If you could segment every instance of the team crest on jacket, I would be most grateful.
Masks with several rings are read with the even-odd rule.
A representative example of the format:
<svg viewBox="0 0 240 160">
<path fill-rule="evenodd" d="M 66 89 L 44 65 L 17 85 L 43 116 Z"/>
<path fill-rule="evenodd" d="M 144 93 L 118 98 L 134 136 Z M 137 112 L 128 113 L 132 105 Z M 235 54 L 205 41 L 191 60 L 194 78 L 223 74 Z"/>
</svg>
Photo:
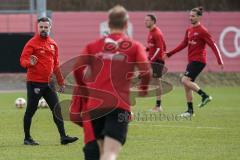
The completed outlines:
<svg viewBox="0 0 240 160">
<path fill-rule="evenodd" d="M 40 50 L 40 53 L 43 54 L 46 52 L 44 50 Z"/>
<path fill-rule="evenodd" d="M 192 35 L 196 36 L 200 34 L 198 32 L 193 32 L 195 33 Z"/>
<path fill-rule="evenodd" d="M 52 49 L 54 52 L 55 48 L 54 45 L 50 44 L 51 51 Z"/>
<path fill-rule="evenodd" d="M 40 88 L 34 88 L 34 92 L 35 94 L 39 94 L 40 92 Z"/>
</svg>

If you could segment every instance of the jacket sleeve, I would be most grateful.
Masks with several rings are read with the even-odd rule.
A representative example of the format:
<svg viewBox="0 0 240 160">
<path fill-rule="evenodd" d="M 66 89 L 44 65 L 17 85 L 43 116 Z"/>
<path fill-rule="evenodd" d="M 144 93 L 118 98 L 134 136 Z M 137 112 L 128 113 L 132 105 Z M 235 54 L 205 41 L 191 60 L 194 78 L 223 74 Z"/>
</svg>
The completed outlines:
<svg viewBox="0 0 240 160">
<path fill-rule="evenodd" d="M 137 48 L 136 61 L 138 69 L 140 72 L 140 79 L 141 77 L 140 87 L 143 91 L 147 91 L 148 89 L 148 85 L 150 81 L 151 73 L 150 65 L 148 60 L 143 46 L 139 43 L 138 42 Z"/>
<path fill-rule="evenodd" d="M 30 56 L 33 54 L 34 50 L 33 46 L 31 46 L 31 45 L 29 42 L 25 45 L 20 58 L 20 64 L 23 68 L 27 68 L 31 66 L 30 63 Z"/>
<path fill-rule="evenodd" d="M 93 76 L 94 77 L 91 72 L 92 70 L 92 60 L 90 54 L 91 52 L 89 50 L 89 45 L 90 44 L 86 45 L 80 53 L 80 55 L 77 59 L 76 63 L 74 64 L 73 69 L 74 77 L 78 85 L 85 85 L 85 81 L 88 82 L 89 78 Z M 95 63 L 96 66 L 99 63 Z M 98 71 L 97 72 L 98 74 Z"/>
<path fill-rule="evenodd" d="M 55 46 L 55 50 L 54 63 L 54 74 L 56 75 L 57 81 L 60 86 L 63 85 L 64 85 L 64 79 L 60 69 L 58 56 L 59 54 L 57 45 L 53 45 Z"/>
<path fill-rule="evenodd" d="M 163 55 L 166 50 L 166 46 L 162 35 L 156 35 L 155 38 L 156 48 L 157 48 L 152 58 L 153 61 L 157 59 L 158 56 L 159 58 L 159 54 L 163 56 Z"/>
<path fill-rule="evenodd" d="M 167 56 L 169 57 L 180 51 L 186 47 L 187 47 L 188 43 L 188 29 L 185 34 L 184 40 L 173 50 L 168 53 Z"/>
<path fill-rule="evenodd" d="M 206 33 L 205 31 L 202 35 L 201 33 L 201 38 L 206 42 L 213 51 L 217 59 L 218 64 L 223 64 L 223 62 L 222 57 L 218 48 L 211 35 L 206 31 Z"/>
</svg>

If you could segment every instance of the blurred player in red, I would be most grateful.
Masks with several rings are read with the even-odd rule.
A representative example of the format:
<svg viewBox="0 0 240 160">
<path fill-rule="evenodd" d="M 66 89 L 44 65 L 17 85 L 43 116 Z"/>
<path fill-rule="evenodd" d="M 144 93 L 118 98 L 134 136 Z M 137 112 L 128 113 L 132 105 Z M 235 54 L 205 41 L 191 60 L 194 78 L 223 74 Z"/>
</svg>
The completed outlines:
<svg viewBox="0 0 240 160">
<path fill-rule="evenodd" d="M 131 39 L 124 34 L 128 23 L 128 15 L 126 9 L 121 6 L 116 6 L 109 11 L 108 22 L 110 30 L 110 34 L 91 43 L 87 44 L 83 52 L 88 58 L 79 58 L 77 65 L 78 66 L 86 65 L 88 69 L 86 78 L 91 80 L 91 82 L 87 84 L 89 98 L 88 96 L 87 109 L 85 112 L 88 112 L 91 117 L 91 124 L 93 128 L 93 133 L 99 146 L 100 156 L 100 160 L 116 160 L 119 153 L 126 140 L 129 120 L 125 117 L 130 117 L 130 90 L 131 76 L 134 71 L 135 65 L 141 72 L 140 76 L 141 82 L 139 85 L 141 95 L 146 95 L 147 91 L 147 86 L 150 79 L 150 70 L 149 65 L 144 48 L 140 43 Z M 87 149 L 85 155 L 91 154 Z M 96 98 L 101 96 L 101 99 Z"/>
<path fill-rule="evenodd" d="M 193 8 L 190 12 L 189 18 L 192 25 L 192 26 L 187 29 L 185 35 L 184 40 L 173 50 L 165 54 L 167 55 L 163 58 L 165 58 L 169 57 L 180 51 L 186 47 L 188 47 L 188 64 L 185 72 L 183 78 L 182 76 L 181 82 L 183 83 L 185 90 L 188 108 L 188 110 L 184 113 L 180 115 L 183 116 L 192 116 L 194 112 L 193 107 L 192 98 L 193 100 L 192 91 L 193 91 L 197 93 L 202 97 L 202 100 L 198 107 L 202 107 L 212 100 L 212 97 L 210 96 L 205 92 L 194 82 L 197 76 L 199 75 L 206 65 L 206 44 L 211 48 L 215 55 L 217 59 L 219 65 L 223 70 L 223 61 L 220 53 L 219 50 L 212 37 L 207 30 L 203 25 L 201 25 L 200 21 L 203 14 L 203 10 L 202 7 L 196 7 L 198 8 Z"/>
<path fill-rule="evenodd" d="M 164 64 L 163 56 L 166 51 L 166 45 L 164 40 L 162 31 L 156 26 L 157 19 L 155 15 L 153 14 L 149 14 L 145 16 L 145 26 L 149 29 L 149 33 L 147 39 L 147 46 L 146 50 L 148 51 L 148 58 L 151 63 L 153 73 L 153 77 L 159 86 L 159 87 L 156 91 L 157 98 L 155 107 L 151 110 L 154 112 L 158 112 L 163 111 L 161 104 L 162 85 L 160 79 L 162 77 L 164 66 L 165 62 Z"/>
<path fill-rule="evenodd" d="M 84 118 L 83 119 L 82 114 L 86 109 L 87 97 L 83 96 L 84 94 L 85 93 L 81 93 L 82 89 L 81 87 L 86 87 L 86 85 L 83 80 L 84 71 L 87 67 L 81 67 L 79 68 L 74 68 L 74 77 L 77 84 L 74 89 L 72 97 L 72 99 L 70 107 L 70 120 L 76 124 L 83 128 L 84 140 L 84 144 L 85 144 L 83 149 L 84 153 L 84 159 L 87 160 L 99 160 L 100 156 L 99 149 L 96 139 L 94 135 L 93 128 L 90 119 Z"/>
</svg>

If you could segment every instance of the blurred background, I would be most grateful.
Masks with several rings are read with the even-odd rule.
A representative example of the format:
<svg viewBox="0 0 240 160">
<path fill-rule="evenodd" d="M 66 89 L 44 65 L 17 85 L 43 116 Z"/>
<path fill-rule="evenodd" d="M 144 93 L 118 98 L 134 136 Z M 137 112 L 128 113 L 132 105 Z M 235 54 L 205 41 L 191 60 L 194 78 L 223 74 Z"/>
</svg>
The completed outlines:
<svg viewBox="0 0 240 160">
<path fill-rule="evenodd" d="M 129 12 L 130 18 L 130 23 L 128 31 L 128 35 L 139 41 L 145 46 L 148 31 L 144 25 L 144 16 L 148 13 L 155 13 L 158 19 L 157 24 L 163 32 L 167 46 L 167 51 L 175 48 L 183 39 L 186 29 L 190 24 L 188 18 L 189 10 L 198 6 L 203 6 L 205 10 L 203 17 L 202 22 L 213 36 L 219 48 L 225 63 L 224 73 L 220 72 L 215 56 L 208 46 L 207 48 L 208 58 L 208 64 L 198 81 L 203 85 L 211 85 L 215 86 L 224 85 L 240 85 L 240 0 L 217 0 L 200 0 L 127 0 L 0 0 L 0 48 L 1 52 L 0 67 L 0 90 L 13 89 L 25 89 L 25 70 L 19 66 L 19 58 L 23 47 L 28 40 L 34 35 L 37 17 L 46 16 L 51 17 L 53 21 L 52 36 L 59 46 L 60 52 L 60 59 L 61 65 L 77 55 L 78 56 L 83 46 L 90 41 L 105 34 L 108 29 L 106 24 L 107 16 L 107 11 L 116 4 L 120 4 L 126 7 Z M 186 49 L 167 61 L 168 74 L 165 77 L 178 86 L 179 84 L 178 78 L 180 73 L 184 71 L 187 63 L 187 51 Z"/>
</svg>

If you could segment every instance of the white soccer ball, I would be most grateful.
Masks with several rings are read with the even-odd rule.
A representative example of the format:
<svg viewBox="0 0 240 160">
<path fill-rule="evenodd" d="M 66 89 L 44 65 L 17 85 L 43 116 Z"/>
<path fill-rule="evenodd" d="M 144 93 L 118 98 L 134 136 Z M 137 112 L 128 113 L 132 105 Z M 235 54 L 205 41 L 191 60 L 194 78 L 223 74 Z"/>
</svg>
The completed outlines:
<svg viewBox="0 0 240 160">
<path fill-rule="evenodd" d="M 39 100 L 38 107 L 41 108 L 48 108 L 48 105 L 44 98 L 42 98 Z"/>
<path fill-rule="evenodd" d="M 18 98 L 15 100 L 15 104 L 16 108 L 22 108 L 26 107 L 26 100 L 23 98 Z"/>
</svg>

